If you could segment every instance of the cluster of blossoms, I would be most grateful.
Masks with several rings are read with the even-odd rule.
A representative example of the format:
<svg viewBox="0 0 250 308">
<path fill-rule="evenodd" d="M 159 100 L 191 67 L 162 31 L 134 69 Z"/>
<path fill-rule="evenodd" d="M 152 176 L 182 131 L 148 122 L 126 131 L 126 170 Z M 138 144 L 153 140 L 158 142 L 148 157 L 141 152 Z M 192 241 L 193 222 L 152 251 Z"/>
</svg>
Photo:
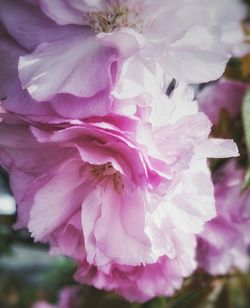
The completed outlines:
<svg viewBox="0 0 250 308">
<path fill-rule="evenodd" d="M 58 302 L 56 305 L 52 305 L 44 301 L 39 301 L 35 303 L 32 307 L 33 308 L 69 308 L 82 307 L 83 297 L 82 290 L 79 288 L 75 286 L 70 286 L 72 287 L 66 287 L 61 290 L 59 296 Z"/>
<path fill-rule="evenodd" d="M 250 242 L 249 234 L 250 230 L 250 191 L 242 192 L 242 185 L 245 173 L 244 167 L 232 159 L 216 171 L 213 178 L 215 189 L 216 207 L 217 213 L 216 218 L 206 224 L 204 232 L 198 237 L 197 258 L 200 266 L 204 268 L 209 273 L 215 275 L 223 275 L 235 269 L 247 272 L 250 268 L 250 258 L 249 254 Z M 242 104 L 248 88 L 248 84 L 223 78 L 203 89 L 199 94 L 200 107 L 208 116 L 215 125 L 219 125 L 220 117 L 226 117 L 229 122 L 237 123 L 241 115 Z"/>
<path fill-rule="evenodd" d="M 244 174 L 244 170 L 237 167 L 235 161 L 229 161 L 224 167 L 217 171 L 214 177 L 217 213 L 217 217 L 205 225 L 205 230 L 200 236 L 198 243 L 197 253 L 197 257 L 200 264 L 207 272 L 216 275 L 223 275 L 227 273 L 233 268 L 244 271 L 249 270 L 250 261 L 249 254 L 250 240 L 249 236 L 250 228 L 250 195 L 249 190 L 241 196 L 241 190 Z"/>
<path fill-rule="evenodd" d="M 212 123 L 199 109 L 190 85 L 215 80 L 221 76 L 231 55 L 239 55 L 246 51 L 241 21 L 245 14 L 245 7 L 239 0 L 232 0 L 229 7 L 226 0 L 69 0 L 0 0 L 0 96 L 2 100 L 0 131 L 0 164 L 9 174 L 11 187 L 18 206 L 18 219 L 15 228 L 27 228 L 36 241 L 49 243 L 52 253 L 71 257 L 79 265 L 75 277 L 77 281 L 120 294 L 131 301 L 145 301 L 157 295 L 171 296 L 182 284 L 183 278 L 188 277 L 200 265 L 212 273 L 212 265 L 202 257 L 205 245 L 210 245 L 218 258 L 223 254 L 222 247 L 215 247 L 213 230 L 218 220 L 226 220 L 225 225 L 235 218 L 233 208 L 230 214 L 223 213 L 216 218 L 214 187 L 206 159 L 238 156 L 238 150 L 233 141 L 209 138 Z M 235 245 L 241 245 L 241 239 L 236 238 Z M 223 183 L 224 187 L 231 187 L 231 183 Z M 212 235 L 207 237 L 208 230 Z"/>
</svg>

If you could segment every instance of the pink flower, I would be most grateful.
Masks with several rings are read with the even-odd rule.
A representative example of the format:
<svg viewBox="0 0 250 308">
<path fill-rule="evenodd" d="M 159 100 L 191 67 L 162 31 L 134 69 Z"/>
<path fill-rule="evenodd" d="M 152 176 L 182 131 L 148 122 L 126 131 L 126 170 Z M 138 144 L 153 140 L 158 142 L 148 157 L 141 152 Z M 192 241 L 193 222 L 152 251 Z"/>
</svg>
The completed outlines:
<svg viewBox="0 0 250 308">
<path fill-rule="evenodd" d="M 211 124 L 207 117 L 198 111 L 197 102 L 193 100 L 193 92 L 180 82 L 195 83 L 216 79 L 221 75 L 232 50 L 233 43 L 224 37 L 227 29 L 219 26 L 222 19 L 220 4 L 225 0 L 209 4 L 209 11 L 197 0 L 162 1 L 142 0 L 138 1 L 100 0 L 60 0 L 50 1 L 0 0 L 0 21 L 3 26 L 0 35 L 1 98 L 5 109 L 0 124 L 0 165 L 9 173 L 11 186 L 18 205 L 18 220 L 15 228 L 27 228 L 36 241 L 49 243 L 52 254 L 62 254 L 73 258 L 79 266 L 75 277 L 80 282 L 94 285 L 98 288 L 115 291 L 130 300 L 146 301 L 156 295 L 171 295 L 181 286 L 183 278 L 191 274 L 198 267 L 195 257 L 197 237 L 204 229 L 204 224 L 216 216 L 213 186 L 206 158 L 230 157 L 239 155 L 236 146 L 231 140 L 209 139 Z M 227 25 L 238 25 L 245 10 L 236 0 L 232 0 L 235 5 L 232 20 Z M 176 87 L 169 96 L 164 95 L 172 78 L 177 79 Z"/>
<path fill-rule="evenodd" d="M 76 278 L 100 288 L 111 289 L 122 294 L 130 300 L 146 300 L 157 294 L 170 295 L 180 286 L 182 280 L 196 268 L 195 253 L 196 235 L 203 231 L 204 223 L 212 219 L 215 215 L 213 188 L 209 169 L 207 165 L 207 157 L 226 157 L 238 155 L 236 147 L 232 141 L 207 139 L 212 125 L 203 113 L 198 113 L 197 104 L 192 98 L 190 91 L 180 86 L 171 94 L 169 115 L 164 126 L 156 127 L 136 119 L 119 116 L 93 117 L 84 122 L 68 123 L 50 126 L 30 124 L 8 114 L 2 114 L 3 120 L 0 124 L 0 163 L 9 173 L 11 186 L 18 205 L 18 228 L 27 227 L 36 241 L 49 242 L 53 253 L 62 254 L 72 257 L 81 265 Z M 182 108 L 182 99 L 187 101 L 186 108 Z M 127 270 L 129 274 L 126 279 L 122 278 Z M 163 279 L 166 283 L 161 287 Z"/>
<path fill-rule="evenodd" d="M 52 305 L 44 301 L 38 301 L 40 302 L 36 302 L 32 307 L 33 308 L 58 308 L 54 305 Z"/>
<path fill-rule="evenodd" d="M 7 32 L 21 45 L 29 51 L 20 56 L 19 67 L 19 74 L 23 88 L 27 89 L 34 99 L 40 101 L 47 101 L 56 95 L 55 104 L 60 112 L 60 105 L 71 99 L 74 104 L 92 106 L 93 109 L 83 108 L 86 115 L 92 115 L 109 108 L 105 104 L 116 86 L 120 86 L 120 73 L 127 76 L 128 80 L 137 81 L 141 78 L 143 71 L 148 70 L 155 75 L 159 69 L 160 84 L 164 82 L 163 77 L 165 73 L 170 77 L 190 83 L 198 83 L 216 79 L 222 74 L 229 56 L 231 45 L 222 38 L 223 31 L 214 31 L 215 27 L 220 27 L 221 18 L 219 5 L 213 5 L 209 14 L 206 7 L 197 0 L 190 2 L 185 0 L 175 1 L 162 1 L 142 0 L 138 2 L 130 1 L 98 1 L 94 2 L 82 1 L 51 1 L 43 0 L 39 1 L 41 10 L 52 19 L 47 18 L 38 7 L 26 4 L 22 1 L 8 0 L 2 0 L 0 18 Z M 239 23 L 238 16 L 242 16 L 243 7 L 239 4 L 234 7 L 237 13 L 233 18 Z M 129 74 L 136 63 L 138 72 L 134 75 Z"/>
<path fill-rule="evenodd" d="M 80 307 L 81 302 L 80 301 L 79 294 L 77 294 L 81 291 L 79 287 L 75 286 L 70 286 L 72 287 L 66 287 L 61 290 L 59 295 L 58 308 L 69 308 Z"/>
<path fill-rule="evenodd" d="M 17 186 L 12 187 L 19 204 L 19 226 L 27 226 L 36 240 L 46 241 L 51 240 L 53 245 L 54 238 L 66 241 L 79 227 L 81 232 L 78 237 L 73 235 L 75 241 L 84 234 L 85 249 L 81 251 L 81 260 L 85 254 L 89 263 L 103 266 L 113 260 L 121 264 L 132 265 L 151 263 L 155 262 L 160 256 L 168 254 L 172 257 L 173 251 L 171 239 L 166 238 L 162 243 L 158 243 L 157 235 L 151 230 L 156 222 L 160 219 L 149 214 L 156 207 L 164 211 L 164 202 L 162 198 L 168 190 L 177 195 L 178 179 L 174 187 L 170 189 L 170 180 L 179 168 L 183 168 L 190 160 L 189 154 L 182 163 L 171 154 L 164 163 L 161 152 L 156 152 L 153 157 L 145 155 L 149 150 L 150 145 L 152 153 L 157 150 L 156 145 L 152 144 L 145 145 L 135 144 L 127 137 L 135 131 L 123 132 L 112 123 L 95 122 L 72 126 L 53 131 L 46 131 L 33 127 L 31 128 L 16 124 L 12 127 L 2 122 L 1 136 L 3 155 L 3 164 L 10 172 L 11 181 L 18 181 Z M 198 219 L 193 231 L 201 230 L 203 222 Z M 65 249 L 77 248 L 78 241 L 65 245 Z M 15 174 L 15 166 L 22 172 L 22 181 Z M 177 150 L 186 152 L 185 147 L 180 140 Z M 211 218 L 210 204 L 208 204 L 208 212 L 200 213 Z M 25 185 L 23 192 L 19 192 L 19 181 Z M 167 127 L 163 131 L 157 132 L 159 141 L 162 133 L 167 134 Z M 147 127 L 143 127 L 143 133 L 151 134 Z M 7 137 L 12 135 L 13 129 L 16 133 L 16 139 Z M 171 148 L 171 135 L 169 131 L 169 148 Z M 173 126 L 173 132 L 182 128 Z M 160 232 L 159 227 L 155 226 L 155 232 Z M 197 125 L 205 119 L 197 119 Z M 146 153 L 142 152 L 143 147 L 147 146 Z M 68 252 L 75 258 L 73 250 Z M 13 166 L 14 176 L 12 177 L 11 166 Z M 29 158 L 29 166 L 24 162 Z M 200 137 L 190 136 L 191 140 Z M 112 229 L 107 228 L 112 222 Z M 18 147 L 20 155 L 16 156 Z M 157 204 L 162 200 L 162 206 Z"/>
<path fill-rule="evenodd" d="M 223 110 L 228 112 L 228 114 L 233 120 L 236 116 L 240 114 L 242 104 L 244 96 L 245 96 L 248 85 L 238 81 L 234 81 L 228 80 L 224 78 L 213 84 L 206 86 L 198 95 L 198 99 L 200 104 L 200 108 L 209 118 L 214 124 L 218 124 L 220 118 L 220 114 Z"/>
<path fill-rule="evenodd" d="M 249 201 L 250 195 L 248 191 L 241 195 L 241 188 L 244 175 L 243 169 L 237 167 L 235 161 L 231 161 L 222 168 L 217 173 L 214 178 L 216 203 L 217 213 L 217 217 L 210 222 L 205 224 L 205 229 L 199 238 L 199 244 L 197 250 L 197 256 L 199 265 L 212 275 L 225 274 L 234 268 L 244 271 L 249 270 L 250 264 L 249 248 L 250 242 L 249 236 L 250 228 L 250 203 Z"/>
<path fill-rule="evenodd" d="M 57 304 L 56 305 L 52 305 L 44 301 L 40 301 L 36 303 L 31 307 L 33 308 L 69 308 L 80 307 L 81 301 L 80 303 L 80 298 L 78 298 L 78 292 L 80 292 L 80 288 L 76 286 L 72 286 L 74 287 L 66 287 L 61 290 L 59 294 L 59 299 Z"/>
</svg>

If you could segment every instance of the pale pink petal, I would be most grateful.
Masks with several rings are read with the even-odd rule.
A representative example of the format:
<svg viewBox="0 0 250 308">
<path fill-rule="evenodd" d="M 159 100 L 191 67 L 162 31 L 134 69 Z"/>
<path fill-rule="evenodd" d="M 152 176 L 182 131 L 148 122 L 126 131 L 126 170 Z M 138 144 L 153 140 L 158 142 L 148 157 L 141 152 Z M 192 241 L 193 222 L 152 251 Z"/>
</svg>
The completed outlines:
<svg viewBox="0 0 250 308">
<path fill-rule="evenodd" d="M 101 11 L 105 9 L 108 1 L 104 0 L 64 0 L 68 3 L 73 7 L 78 9 L 82 11 L 80 12 L 88 12 L 97 11 Z"/>
<path fill-rule="evenodd" d="M 84 236 L 82 230 L 81 219 L 81 215 L 80 210 L 75 212 L 71 218 L 66 222 L 66 226 L 62 225 L 54 231 L 48 239 L 49 242 L 52 247 L 50 250 L 50 254 L 55 255 L 65 255 L 80 261 L 86 257 L 86 252 L 84 242 Z"/>
<path fill-rule="evenodd" d="M 100 39 L 100 40 L 104 46 L 112 47 L 119 51 L 119 54 L 123 57 L 129 57 L 133 55 L 138 51 L 144 47 L 146 43 L 146 39 L 144 36 L 137 32 L 132 29 L 126 28 L 122 28 L 121 30 L 111 33 L 101 33 L 96 36 Z"/>
<path fill-rule="evenodd" d="M 41 8 L 45 13 L 47 15 L 57 23 L 57 24 L 62 25 L 72 24 L 83 25 L 84 23 L 84 19 L 81 11 L 75 8 L 71 5 L 69 1 L 61 0 L 52 0 L 54 1 L 46 0 L 39 0 L 39 1 Z"/>
<path fill-rule="evenodd" d="M 87 261 L 91 264 L 95 264 L 104 265 L 110 262 L 109 258 L 97 245 L 97 241 L 94 234 L 94 230 L 96 222 L 101 215 L 102 192 L 101 188 L 98 187 L 90 193 L 83 202 L 82 207 L 82 211 L 81 216 L 82 226 L 84 237 L 85 245 L 87 253 Z"/>
<path fill-rule="evenodd" d="M 238 148 L 236 144 L 233 140 L 219 139 L 211 138 L 204 142 L 204 143 L 197 147 L 197 151 L 198 155 L 203 155 L 209 158 L 224 158 L 235 157 L 239 156 L 239 153 Z"/>
<path fill-rule="evenodd" d="M 33 98 L 37 100 L 46 100 L 59 93 L 67 93 L 81 97 L 90 97 L 95 95 L 99 92 L 104 90 L 109 84 L 109 69 L 112 59 L 112 54 L 110 50 L 102 47 L 98 41 L 89 33 L 84 34 L 84 31 L 82 35 L 73 36 L 53 43 L 43 43 L 31 54 L 20 58 L 19 67 L 19 75 L 22 82 L 23 88 L 27 89 Z"/>
<path fill-rule="evenodd" d="M 216 213 L 215 208 L 214 191 L 211 179 L 210 171 L 205 160 L 194 160 L 189 168 L 183 172 L 182 179 L 169 194 L 172 194 L 171 198 L 165 202 L 166 210 L 161 212 L 168 216 L 176 228 L 186 233 L 199 233 L 203 230 L 204 222 L 208 221 L 215 217 Z"/>
<path fill-rule="evenodd" d="M 167 73 L 179 80 L 188 83 L 199 83 L 217 79 L 223 74 L 226 64 L 229 58 L 229 53 L 226 49 L 222 47 L 216 32 L 209 31 L 204 27 L 198 26 L 190 29 L 184 36 L 172 43 L 161 60 Z"/>
<path fill-rule="evenodd" d="M 101 207 L 101 212 L 100 217 L 95 224 L 94 233 L 98 247 L 108 256 L 112 259 L 121 264 L 134 265 L 139 265 L 140 263 L 151 262 L 155 259 L 150 253 L 150 242 L 144 232 L 145 224 L 145 216 L 144 212 L 145 210 L 144 201 L 139 191 L 135 191 L 129 196 L 125 197 L 125 198 L 115 191 L 113 183 L 108 183 L 103 193 Z M 133 211 L 134 218 L 129 220 L 129 214 L 132 210 Z M 111 228 L 107 229 L 107 225 L 112 226 Z M 122 254 L 124 258 L 120 258 Z"/>
</svg>

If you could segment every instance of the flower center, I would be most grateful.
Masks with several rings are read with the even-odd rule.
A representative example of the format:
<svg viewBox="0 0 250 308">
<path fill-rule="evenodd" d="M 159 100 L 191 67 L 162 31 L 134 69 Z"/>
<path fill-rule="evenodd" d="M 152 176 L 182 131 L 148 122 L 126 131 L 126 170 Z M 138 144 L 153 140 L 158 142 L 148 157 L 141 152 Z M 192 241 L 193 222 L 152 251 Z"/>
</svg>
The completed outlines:
<svg viewBox="0 0 250 308">
<path fill-rule="evenodd" d="M 95 177 L 100 181 L 107 177 L 108 177 L 113 181 L 114 189 L 117 193 L 121 194 L 124 191 L 125 187 L 124 183 L 123 182 L 122 177 L 119 171 L 115 170 L 111 163 L 107 163 L 103 165 L 96 165 L 92 166 L 92 172 Z"/>
<path fill-rule="evenodd" d="M 131 28 L 139 32 L 143 32 L 143 21 L 141 16 L 141 12 L 140 5 L 134 4 L 132 7 L 125 3 L 121 4 L 119 2 L 116 4 L 108 4 L 106 10 L 102 12 L 89 12 L 86 17 L 87 22 L 93 31 L 98 33 L 101 32 L 109 33 L 119 29 L 125 27 Z"/>
</svg>

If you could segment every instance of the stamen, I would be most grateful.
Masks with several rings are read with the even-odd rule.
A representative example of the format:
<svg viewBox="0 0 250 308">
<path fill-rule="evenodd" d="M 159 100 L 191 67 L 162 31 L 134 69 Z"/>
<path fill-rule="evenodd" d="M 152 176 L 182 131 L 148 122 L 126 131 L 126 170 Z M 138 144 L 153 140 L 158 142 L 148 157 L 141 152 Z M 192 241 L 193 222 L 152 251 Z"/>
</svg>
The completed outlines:
<svg viewBox="0 0 250 308">
<path fill-rule="evenodd" d="M 124 191 L 125 187 L 124 183 L 123 182 L 122 177 L 119 171 L 115 170 L 111 163 L 110 162 L 103 165 L 96 165 L 92 166 L 92 173 L 96 179 L 97 178 L 100 182 L 101 181 L 106 177 L 110 177 L 111 178 L 109 179 L 113 181 L 114 189 L 117 193 L 121 194 Z"/>
<path fill-rule="evenodd" d="M 141 18 L 141 12 L 138 6 L 134 6 L 133 9 L 125 5 L 118 4 L 114 5 L 109 5 L 106 11 L 102 12 L 89 12 L 86 17 L 87 22 L 88 24 L 94 32 L 102 32 L 109 33 L 119 29 L 123 27 L 126 27 L 134 29 L 139 32 L 143 32 L 143 21 Z"/>
<path fill-rule="evenodd" d="M 107 163 L 103 165 L 96 165 L 92 166 L 92 174 L 96 177 L 101 180 L 106 176 L 108 176 L 114 174 L 116 171 L 113 167 L 111 163 Z"/>
<path fill-rule="evenodd" d="M 119 172 L 116 172 L 114 175 L 114 180 L 113 178 L 114 184 L 114 188 L 117 193 L 121 194 L 124 190 L 125 186 L 122 180 L 121 176 Z"/>
</svg>

